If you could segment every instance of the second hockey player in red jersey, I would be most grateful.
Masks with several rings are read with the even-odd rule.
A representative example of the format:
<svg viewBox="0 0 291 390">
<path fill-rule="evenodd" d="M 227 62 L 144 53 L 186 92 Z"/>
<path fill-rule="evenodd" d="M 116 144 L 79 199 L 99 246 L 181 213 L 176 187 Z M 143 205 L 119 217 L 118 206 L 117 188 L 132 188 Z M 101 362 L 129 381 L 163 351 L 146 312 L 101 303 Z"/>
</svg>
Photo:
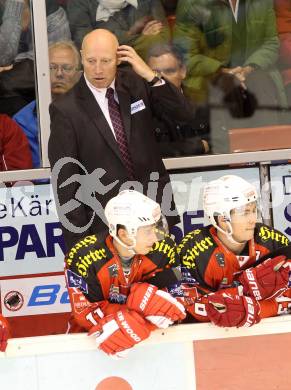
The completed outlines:
<svg viewBox="0 0 291 390">
<path fill-rule="evenodd" d="M 96 235 L 88 236 L 76 244 L 66 256 L 66 272 L 67 284 L 74 318 L 77 323 L 95 337 L 98 347 L 110 356 L 121 356 L 125 351 L 149 337 L 151 331 L 157 328 L 165 328 L 177 321 L 185 318 L 185 307 L 167 292 L 167 287 L 181 279 L 181 274 L 178 268 L 177 256 L 174 243 L 166 233 L 166 228 L 160 207 L 157 203 L 136 191 L 127 190 L 120 193 L 109 201 L 105 208 L 105 213 L 109 227 L 109 234 L 104 242 L 99 240 Z"/>
<path fill-rule="evenodd" d="M 272 228 L 257 222 L 257 193 L 255 187 L 240 177 L 232 175 L 228 175 L 208 183 L 204 188 L 203 201 L 204 212 L 212 225 L 193 231 L 186 235 L 178 247 L 178 252 L 182 263 L 183 287 L 187 311 L 192 319 L 200 321 L 211 321 L 219 326 L 243 326 L 247 327 L 259 322 L 261 318 L 273 316 L 290 311 L 291 305 L 291 296 L 288 284 L 290 269 L 290 260 L 284 255 L 271 255 L 275 251 L 285 247 L 285 253 L 289 245 L 289 240 L 284 234 Z M 258 264 L 260 259 L 269 254 L 270 258 Z"/>
</svg>

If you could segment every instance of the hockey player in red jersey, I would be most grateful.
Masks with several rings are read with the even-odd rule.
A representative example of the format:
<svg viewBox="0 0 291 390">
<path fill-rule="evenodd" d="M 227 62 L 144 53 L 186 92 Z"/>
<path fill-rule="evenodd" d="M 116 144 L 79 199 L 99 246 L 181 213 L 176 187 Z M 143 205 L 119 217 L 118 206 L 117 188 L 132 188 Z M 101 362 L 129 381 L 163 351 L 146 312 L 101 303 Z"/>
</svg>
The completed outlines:
<svg viewBox="0 0 291 390">
<path fill-rule="evenodd" d="M 166 233 L 166 224 L 158 204 L 140 193 L 132 190 L 127 190 L 120 193 L 109 201 L 105 208 L 105 215 L 107 219 L 109 228 L 109 234 L 103 243 L 99 241 L 96 235 L 88 236 L 76 244 L 66 256 L 66 277 L 74 318 L 77 323 L 95 337 L 98 347 L 110 356 L 122 356 L 123 352 L 149 337 L 151 331 L 157 328 L 165 328 L 177 321 L 185 319 L 185 310 L 182 304 L 170 295 L 166 290 L 169 285 L 179 282 L 181 274 L 177 267 L 178 263 L 174 243 Z"/>
<path fill-rule="evenodd" d="M 7 341 L 10 336 L 9 331 L 9 326 L 7 321 L 0 313 L 0 352 L 5 352 L 7 345 Z"/>
<path fill-rule="evenodd" d="M 290 312 L 291 304 L 291 296 L 288 281 L 290 273 L 290 260 L 285 256 L 272 254 L 275 250 L 289 253 L 290 248 L 288 238 L 280 232 L 257 221 L 257 202 L 258 196 L 255 187 L 240 177 L 231 174 L 210 182 L 205 186 L 203 196 L 203 205 L 204 211 L 211 225 L 191 232 L 184 237 L 177 249 L 182 264 L 183 286 L 187 312 L 191 315 L 189 320 L 210 321 L 219 326 L 250 327 L 264 318 Z M 266 260 L 260 263 L 259 259 L 265 256 Z"/>
</svg>

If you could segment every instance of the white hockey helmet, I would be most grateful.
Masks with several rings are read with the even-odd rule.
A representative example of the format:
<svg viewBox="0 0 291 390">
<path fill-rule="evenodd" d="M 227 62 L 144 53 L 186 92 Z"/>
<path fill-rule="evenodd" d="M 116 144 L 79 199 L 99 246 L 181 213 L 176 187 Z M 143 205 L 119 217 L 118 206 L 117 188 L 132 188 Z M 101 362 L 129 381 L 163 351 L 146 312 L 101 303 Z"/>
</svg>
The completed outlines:
<svg viewBox="0 0 291 390">
<path fill-rule="evenodd" d="M 221 215 L 222 215 L 227 222 L 231 223 L 231 216 L 230 214 L 231 210 L 247 205 L 249 203 L 257 201 L 258 195 L 255 187 L 244 179 L 235 175 L 225 175 L 218 179 L 211 181 L 205 185 L 203 195 L 203 208 L 206 215 L 212 225 L 221 230 L 218 226 L 215 217 Z M 230 227 L 231 233 L 232 235 L 232 230 Z"/>
<path fill-rule="evenodd" d="M 120 243 L 124 245 L 119 239 L 117 235 L 118 225 L 121 225 L 125 227 L 129 236 L 133 240 L 134 244 L 131 247 L 135 246 L 135 240 L 138 228 L 141 227 L 160 223 L 163 217 L 162 217 L 160 205 L 151 199 L 141 193 L 134 190 L 125 190 L 121 192 L 107 203 L 105 209 L 105 215 L 107 219 L 109 228 L 109 234 L 115 238 Z M 166 231 L 164 219 L 162 223 Z"/>
</svg>

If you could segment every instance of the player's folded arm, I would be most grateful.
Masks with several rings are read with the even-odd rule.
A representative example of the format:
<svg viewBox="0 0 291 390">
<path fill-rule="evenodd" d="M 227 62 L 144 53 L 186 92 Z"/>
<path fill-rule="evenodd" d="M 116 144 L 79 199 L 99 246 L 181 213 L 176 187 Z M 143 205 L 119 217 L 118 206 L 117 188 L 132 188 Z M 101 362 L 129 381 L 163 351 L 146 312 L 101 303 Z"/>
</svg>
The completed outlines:
<svg viewBox="0 0 291 390">
<path fill-rule="evenodd" d="M 110 303 L 104 296 L 101 285 L 96 277 L 95 280 L 80 278 L 78 280 L 79 287 L 72 287 L 72 283 L 70 283 L 69 279 L 72 275 L 68 272 L 66 273 L 67 279 L 67 283 L 72 310 L 73 315 L 75 320 L 79 325 L 87 330 L 91 329 L 91 327 L 96 325 L 105 316 L 117 312 L 120 308 L 126 306 L 123 304 L 118 304 Z M 74 285 L 78 284 L 75 281 Z"/>
</svg>

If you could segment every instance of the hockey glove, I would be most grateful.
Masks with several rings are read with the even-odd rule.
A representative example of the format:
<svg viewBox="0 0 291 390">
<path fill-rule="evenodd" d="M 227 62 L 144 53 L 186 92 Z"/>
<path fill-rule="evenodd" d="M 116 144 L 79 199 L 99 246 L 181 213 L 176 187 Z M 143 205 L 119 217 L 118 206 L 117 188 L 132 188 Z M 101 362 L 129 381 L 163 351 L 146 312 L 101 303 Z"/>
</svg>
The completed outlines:
<svg viewBox="0 0 291 390">
<path fill-rule="evenodd" d="M 282 294 L 287 289 L 290 269 L 290 260 L 286 261 L 286 256 L 276 256 L 278 257 L 268 259 L 254 268 L 250 268 L 246 270 L 239 276 L 239 280 L 243 287 L 243 295 L 250 296 L 259 301 L 260 300 L 268 299 L 276 297 Z"/>
<path fill-rule="evenodd" d="M 9 327 L 8 323 L 5 318 L 0 315 L 0 350 L 1 352 L 5 352 L 7 345 L 7 341 L 10 336 L 9 333 Z"/>
<path fill-rule="evenodd" d="M 241 296 L 235 295 L 232 296 L 226 293 L 220 294 L 215 293 L 208 295 L 208 302 L 206 305 L 206 311 L 209 318 L 215 325 L 222 327 L 249 327 L 259 322 L 260 318 L 259 313 L 260 309 L 259 305 L 256 300 L 250 297 Z"/>
<path fill-rule="evenodd" d="M 156 286 L 146 283 L 137 283 L 132 286 L 126 304 L 128 308 L 137 312 L 159 328 L 165 328 L 177 321 L 184 319 L 186 315 L 184 306 L 168 293 L 162 290 L 159 290 Z"/>
<path fill-rule="evenodd" d="M 124 351 L 126 351 L 150 336 L 150 331 L 147 329 L 145 320 L 137 313 L 123 308 L 113 315 L 109 315 L 103 318 L 99 325 L 97 325 L 91 328 L 88 334 L 96 337 L 96 342 L 99 348 L 107 354 L 113 357 L 124 357 Z"/>
</svg>

